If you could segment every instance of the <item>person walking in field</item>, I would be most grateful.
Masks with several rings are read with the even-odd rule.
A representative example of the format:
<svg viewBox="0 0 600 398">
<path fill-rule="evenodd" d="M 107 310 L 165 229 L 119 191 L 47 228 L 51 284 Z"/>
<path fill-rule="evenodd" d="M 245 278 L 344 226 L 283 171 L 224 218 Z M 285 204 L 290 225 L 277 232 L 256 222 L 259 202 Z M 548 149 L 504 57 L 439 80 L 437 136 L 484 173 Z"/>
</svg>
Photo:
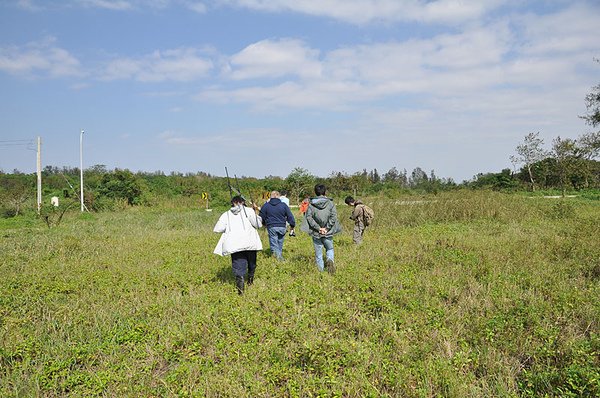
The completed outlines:
<svg viewBox="0 0 600 398">
<path fill-rule="evenodd" d="M 273 191 L 270 196 L 270 200 L 261 207 L 259 215 L 266 226 L 269 238 L 270 249 L 272 253 L 279 261 L 283 261 L 283 246 L 288 222 L 290 226 L 290 234 L 294 236 L 295 219 L 288 205 L 282 202 L 279 197 L 280 195 L 278 191 Z"/>
<path fill-rule="evenodd" d="M 285 204 L 286 204 L 289 208 L 290 204 L 289 198 L 287 198 L 287 191 L 285 190 L 281 190 L 280 193 L 279 199 Z"/>
<path fill-rule="evenodd" d="M 341 231 L 341 226 L 337 216 L 337 212 L 332 199 L 326 197 L 326 187 L 322 184 L 317 184 L 314 188 L 316 197 L 311 199 L 301 226 L 301 230 L 307 233 L 312 237 L 315 254 L 316 264 L 320 272 L 326 270 L 331 274 L 335 274 L 334 249 L 333 236 Z M 326 256 L 325 263 L 323 260 L 323 248 L 326 252 Z"/>
<path fill-rule="evenodd" d="M 257 231 L 262 225 L 262 221 L 261 217 L 257 215 L 254 208 L 246 207 L 244 199 L 240 196 L 236 196 L 231 199 L 232 207 L 221 215 L 214 228 L 214 232 L 222 234 L 213 252 L 221 256 L 231 255 L 232 267 L 236 282 L 236 289 L 240 295 L 244 293 L 244 280 L 247 274 L 247 284 L 252 285 L 254 281 L 255 272 L 257 264 L 257 252 L 263 249 L 260 237 Z"/>
<path fill-rule="evenodd" d="M 287 198 L 288 191 L 286 190 L 281 190 L 279 200 L 280 198 L 281 202 L 285 204 L 289 207 L 290 207 L 290 202 L 288 196 Z M 290 236 L 295 237 L 295 230 L 293 229 L 291 229 L 289 233 Z M 287 226 L 289 223 L 285 225 Z"/>
<path fill-rule="evenodd" d="M 354 221 L 353 238 L 353 242 L 358 245 L 362 243 L 364 231 L 371 223 L 374 216 L 373 210 L 367 206 L 361 201 L 350 196 L 347 196 L 345 199 L 345 203 L 349 206 L 353 206 L 353 210 L 350 219 Z"/>
<path fill-rule="evenodd" d="M 299 207 L 299 211 L 302 216 L 305 214 L 308 208 L 310 201 L 310 197 L 307 195 L 300 204 Z"/>
</svg>

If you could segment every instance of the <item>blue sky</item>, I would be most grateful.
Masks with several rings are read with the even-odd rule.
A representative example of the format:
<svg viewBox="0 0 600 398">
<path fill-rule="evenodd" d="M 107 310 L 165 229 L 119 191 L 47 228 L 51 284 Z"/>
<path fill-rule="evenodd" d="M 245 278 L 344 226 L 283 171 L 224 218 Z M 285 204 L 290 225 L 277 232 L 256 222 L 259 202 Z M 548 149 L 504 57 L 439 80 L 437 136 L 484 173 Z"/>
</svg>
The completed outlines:
<svg viewBox="0 0 600 398">
<path fill-rule="evenodd" d="M 0 170 L 35 172 L 36 153 L 25 145 L 6 145 L 8 141 L 42 138 L 42 164 L 79 167 L 79 130 L 84 129 L 84 168 L 99 164 L 138 171 L 188 172 L 203 171 L 223 176 L 225 166 L 239 176 L 287 176 L 294 167 L 301 167 L 324 177 L 334 171 L 352 172 L 376 168 L 381 174 L 393 167 L 410 172 L 415 166 L 461 182 L 477 173 L 512 167 L 508 158 L 527 133 L 539 131 L 548 145 L 557 136 L 574 138 L 589 129 L 578 116 L 585 113 L 584 97 L 600 80 L 600 42 L 598 34 L 599 1 L 394 0 L 2 0 L 0 10 Z"/>
</svg>

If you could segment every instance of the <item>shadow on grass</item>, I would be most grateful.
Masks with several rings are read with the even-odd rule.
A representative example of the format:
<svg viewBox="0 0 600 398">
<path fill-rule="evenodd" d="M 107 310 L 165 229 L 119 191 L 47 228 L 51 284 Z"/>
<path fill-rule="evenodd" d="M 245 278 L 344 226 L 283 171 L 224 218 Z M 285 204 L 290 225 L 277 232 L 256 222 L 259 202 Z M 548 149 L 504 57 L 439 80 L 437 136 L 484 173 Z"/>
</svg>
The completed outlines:
<svg viewBox="0 0 600 398">
<path fill-rule="evenodd" d="M 223 283 L 235 283 L 235 278 L 232 271 L 231 266 L 228 266 L 221 268 L 217 273 L 213 281 L 219 281 Z"/>
</svg>

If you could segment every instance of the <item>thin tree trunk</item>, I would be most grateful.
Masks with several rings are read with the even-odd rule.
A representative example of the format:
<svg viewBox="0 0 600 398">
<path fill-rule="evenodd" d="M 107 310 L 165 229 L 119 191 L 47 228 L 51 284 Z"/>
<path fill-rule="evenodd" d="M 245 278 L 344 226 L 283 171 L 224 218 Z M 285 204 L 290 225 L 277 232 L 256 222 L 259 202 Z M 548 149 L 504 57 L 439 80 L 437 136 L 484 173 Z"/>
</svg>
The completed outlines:
<svg viewBox="0 0 600 398">
<path fill-rule="evenodd" d="M 531 165 L 529 163 L 527 166 L 528 172 L 530 179 L 532 187 L 532 191 L 535 191 L 535 183 L 531 169 Z"/>
</svg>

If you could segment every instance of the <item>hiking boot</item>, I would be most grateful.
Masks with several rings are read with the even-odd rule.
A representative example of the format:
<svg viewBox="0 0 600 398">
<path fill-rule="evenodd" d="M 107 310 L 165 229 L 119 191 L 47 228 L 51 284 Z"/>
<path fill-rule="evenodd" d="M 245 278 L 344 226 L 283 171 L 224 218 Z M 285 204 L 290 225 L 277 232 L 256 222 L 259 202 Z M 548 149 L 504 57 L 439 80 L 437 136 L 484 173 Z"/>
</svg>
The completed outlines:
<svg viewBox="0 0 600 398">
<path fill-rule="evenodd" d="M 325 262 L 325 267 L 328 273 L 332 275 L 335 274 L 336 269 L 335 266 L 334 261 L 331 259 L 327 258 Z"/>
<path fill-rule="evenodd" d="M 238 294 L 242 295 L 244 292 L 244 278 L 241 276 L 236 276 L 236 288 L 238 292 Z"/>
</svg>

